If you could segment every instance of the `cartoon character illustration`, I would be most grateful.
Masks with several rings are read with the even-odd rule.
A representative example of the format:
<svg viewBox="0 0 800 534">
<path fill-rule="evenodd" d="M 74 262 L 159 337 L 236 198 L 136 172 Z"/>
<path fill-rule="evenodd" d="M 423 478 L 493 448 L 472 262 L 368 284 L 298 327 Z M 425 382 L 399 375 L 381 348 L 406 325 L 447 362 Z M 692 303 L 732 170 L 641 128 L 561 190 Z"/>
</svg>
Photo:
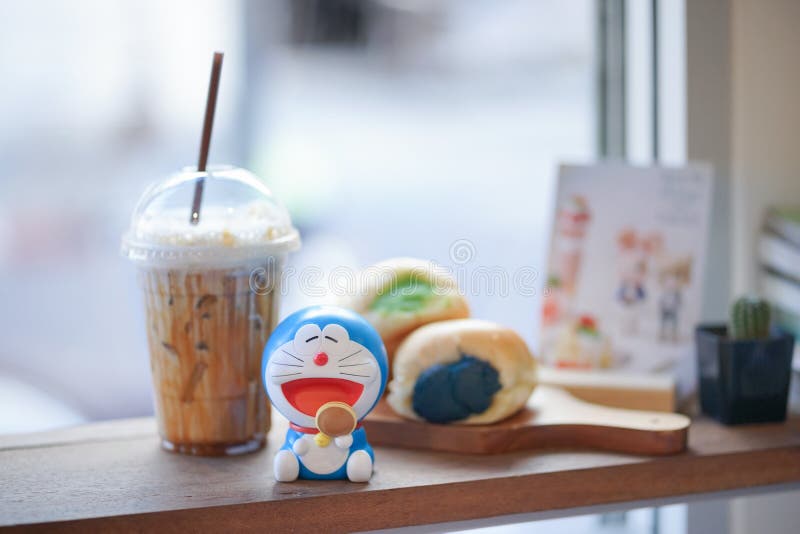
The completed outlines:
<svg viewBox="0 0 800 534">
<path fill-rule="evenodd" d="M 547 281 L 545 288 L 541 322 L 546 326 L 556 325 L 570 314 L 571 301 L 576 292 L 578 279 L 581 267 L 584 241 L 591 218 L 591 214 L 587 200 L 583 195 L 572 195 L 561 203 L 557 211 Z"/>
<path fill-rule="evenodd" d="M 386 350 L 376 330 L 360 316 L 351 311 L 331 306 L 313 306 L 294 313 L 279 324 L 266 344 L 262 366 L 262 374 L 267 393 L 274 407 L 291 422 L 284 444 L 274 458 L 275 480 L 286 482 L 298 479 L 348 479 L 354 482 L 367 482 L 372 475 L 374 455 L 360 422 L 375 406 L 385 389 L 388 373 Z"/>
<path fill-rule="evenodd" d="M 633 229 L 623 229 L 617 237 L 620 281 L 616 291 L 616 298 L 621 307 L 621 325 L 623 333 L 634 336 L 638 331 L 638 318 L 640 305 L 646 300 L 647 296 L 645 285 L 645 279 L 647 272 L 647 263 L 639 237 Z"/>
<path fill-rule="evenodd" d="M 659 338 L 663 341 L 677 342 L 679 338 L 679 314 L 682 304 L 682 292 L 689 285 L 691 278 L 691 257 L 687 256 L 664 263 L 660 271 L 661 294 L 659 300 L 660 323 Z"/>
<path fill-rule="evenodd" d="M 648 297 L 648 293 L 645 284 L 648 271 L 648 265 L 652 256 L 660 254 L 663 244 L 663 240 L 660 234 L 640 235 L 633 229 L 627 228 L 621 231 L 617 237 L 620 282 L 617 288 L 615 296 L 621 308 L 621 329 L 623 334 L 630 335 L 637 335 L 639 330 L 638 324 L 642 305 Z"/>
<path fill-rule="evenodd" d="M 581 195 L 574 195 L 560 206 L 557 214 L 556 229 L 556 244 L 551 271 L 551 275 L 559 279 L 561 288 L 569 295 L 574 294 L 581 265 L 583 243 L 591 218 L 591 214 L 586 198 Z"/>
</svg>

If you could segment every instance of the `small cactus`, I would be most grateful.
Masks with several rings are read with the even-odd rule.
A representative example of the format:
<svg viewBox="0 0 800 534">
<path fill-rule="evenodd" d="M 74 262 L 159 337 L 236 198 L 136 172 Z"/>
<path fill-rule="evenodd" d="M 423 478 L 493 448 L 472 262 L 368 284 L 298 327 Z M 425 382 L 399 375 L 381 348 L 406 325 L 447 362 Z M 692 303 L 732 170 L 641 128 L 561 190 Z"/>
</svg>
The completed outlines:
<svg viewBox="0 0 800 534">
<path fill-rule="evenodd" d="M 735 301 L 731 308 L 730 321 L 730 336 L 735 339 L 763 339 L 769 337 L 770 321 L 770 306 L 765 300 L 751 297 L 741 297 Z"/>
</svg>

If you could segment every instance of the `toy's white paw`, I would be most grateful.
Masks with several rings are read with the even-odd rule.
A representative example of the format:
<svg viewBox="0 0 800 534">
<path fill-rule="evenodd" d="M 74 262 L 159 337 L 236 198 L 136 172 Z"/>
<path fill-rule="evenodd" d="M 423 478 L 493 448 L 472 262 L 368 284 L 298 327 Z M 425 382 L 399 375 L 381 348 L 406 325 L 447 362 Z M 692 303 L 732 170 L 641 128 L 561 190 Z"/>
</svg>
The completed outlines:
<svg viewBox="0 0 800 534">
<path fill-rule="evenodd" d="M 292 451 L 286 450 L 279 450 L 274 459 L 274 471 L 275 479 L 279 482 L 291 482 L 297 480 L 299 473 L 299 463 Z"/>
<path fill-rule="evenodd" d="M 363 450 L 360 450 L 353 453 L 348 460 L 347 465 L 347 473 L 348 479 L 352 482 L 367 482 L 371 478 L 373 466 L 372 464 L 372 460 L 367 452 Z"/>
<path fill-rule="evenodd" d="M 339 448 L 343 449 L 347 449 L 351 446 L 353 442 L 353 438 L 351 434 L 337 437 L 335 439 L 335 445 Z"/>
<path fill-rule="evenodd" d="M 310 446 L 307 440 L 302 437 L 296 440 L 293 445 L 293 451 L 296 455 L 301 456 L 305 455 L 309 450 Z"/>
</svg>

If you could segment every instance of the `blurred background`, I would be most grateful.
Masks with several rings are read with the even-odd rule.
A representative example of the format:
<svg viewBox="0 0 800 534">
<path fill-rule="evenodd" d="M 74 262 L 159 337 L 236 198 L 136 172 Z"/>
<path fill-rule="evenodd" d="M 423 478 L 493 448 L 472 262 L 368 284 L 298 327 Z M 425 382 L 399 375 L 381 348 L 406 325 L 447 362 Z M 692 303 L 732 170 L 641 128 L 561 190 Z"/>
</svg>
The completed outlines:
<svg viewBox="0 0 800 534">
<path fill-rule="evenodd" d="M 166 3 L 153 0 L 0 1 L 0 356 L 0 433 L 35 431 L 86 421 L 152 414 L 151 390 L 142 301 L 133 266 L 119 256 L 119 241 L 144 186 L 196 161 L 212 51 L 226 52 L 209 163 L 236 164 L 256 171 L 287 205 L 304 238 L 304 249 L 291 256 L 291 267 L 361 267 L 387 257 L 411 254 L 454 267 L 450 246 L 466 239 L 475 254 L 466 267 L 543 268 L 558 163 L 621 159 L 639 164 L 709 161 L 716 171 L 703 319 L 723 319 L 731 296 L 756 289 L 760 268 L 756 250 L 765 208 L 776 203 L 800 205 L 800 106 L 796 105 L 800 87 L 800 4 L 791 0 L 405 0 L 174 0 Z M 735 532 L 764 531 L 797 532 L 796 493 L 702 503 L 553 523 L 550 530 L 629 532 Z M 473 315 L 509 324 L 537 347 L 539 296 L 472 294 Z M 284 301 L 283 314 L 307 301 L 295 291 Z M 800 296 L 787 303 L 800 311 Z"/>
<path fill-rule="evenodd" d="M 0 418 L 0 432 L 63 424 L 66 410 L 78 418 L 95 420 L 152 413 L 143 306 L 132 265 L 118 255 L 119 242 L 135 202 L 147 184 L 196 161 L 212 51 L 226 51 L 210 161 L 245 166 L 260 175 L 289 208 L 304 238 L 303 251 L 291 257 L 292 266 L 363 266 L 387 257 L 409 254 L 451 265 L 449 249 L 454 240 L 469 239 L 475 250 L 474 264 L 515 268 L 542 263 L 554 180 L 559 160 L 583 161 L 595 156 L 595 6 L 592 1 L 504 0 L 499 2 L 440 0 L 177 1 L 83 1 L 72 3 L 37 0 L 23 3 L 0 2 L 0 76 L 7 81 L 0 104 L 0 159 L 3 163 L 0 202 L 0 282 L 4 304 L 1 309 L 0 378 L 9 407 L 20 388 L 36 388 L 60 408 L 52 412 L 21 406 Z M 475 315 L 509 321 L 533 340 L 539 305 L 535 297 L 476 295 Z M 289 310 L 303 303 L 304 296 L 292 293 L 282 309 Z"/>
</svg>

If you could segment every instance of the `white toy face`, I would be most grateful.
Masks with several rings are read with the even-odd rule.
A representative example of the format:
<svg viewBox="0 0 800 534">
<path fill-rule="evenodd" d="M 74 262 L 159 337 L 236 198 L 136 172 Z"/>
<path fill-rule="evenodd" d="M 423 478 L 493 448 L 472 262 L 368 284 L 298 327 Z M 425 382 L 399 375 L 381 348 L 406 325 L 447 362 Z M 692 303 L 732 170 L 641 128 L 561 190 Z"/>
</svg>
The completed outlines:
<svg viewBox="0 0 800 534">
<path fill-rule="evenodd" d="M 345 402 L 353 408 L 359 421 L 365 416 L 379 396 L 381 387 L 380 368 L 374 355 L 362 345 L 351 340 L 346 329 L 342 325 L 331 323 L 321 328 L 315 324 L 305 324 L 298 329 L 293 339 L 278 347 L 270 356 L 265 369 L 265 381 L 267 392 L 276 408 L 294 424 L 306 427 L 314 427 L 316 411 L 324 404 L 331 401 Z"/>
</svg>

